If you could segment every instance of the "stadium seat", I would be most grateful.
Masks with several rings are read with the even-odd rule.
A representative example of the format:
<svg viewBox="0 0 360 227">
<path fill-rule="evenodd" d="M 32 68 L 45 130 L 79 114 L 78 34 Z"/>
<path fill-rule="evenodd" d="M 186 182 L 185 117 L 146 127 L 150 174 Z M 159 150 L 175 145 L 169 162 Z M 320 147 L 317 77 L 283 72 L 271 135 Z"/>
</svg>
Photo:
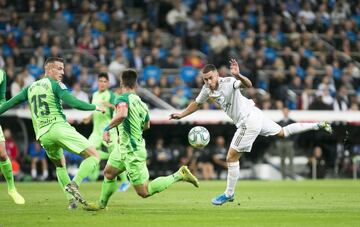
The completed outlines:
<svg viewBox="0 0 360 227">
<path fill-rule="evenodd" d="M 150 65 L 144 68 L 142 77 L 139 79 L 142 81 L 146 81 L 151 77 L 155 79 L 158 84 L 159 80 L 160 82 L 161 70 L 158 66 Z"/>
<path fill-rule="evenodd" d="M 190 85 L 194 83 L 195 81 L 195 79 L 199 72 L 198 69 L 195 68 L 191 66 L 183 66 L 185 67 L 181 67 L 180 72 L 180 76 L 183 81 L 187 84 Z"/>
</svg>

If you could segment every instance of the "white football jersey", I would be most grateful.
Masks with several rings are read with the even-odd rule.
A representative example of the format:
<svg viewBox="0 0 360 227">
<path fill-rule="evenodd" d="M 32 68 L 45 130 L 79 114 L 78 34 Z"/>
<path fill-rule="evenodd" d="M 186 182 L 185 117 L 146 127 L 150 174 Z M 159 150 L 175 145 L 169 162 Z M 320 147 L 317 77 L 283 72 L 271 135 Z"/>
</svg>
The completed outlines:
<svg viewBox="0 0 360 227">
<path fill-rule="evenodd" d="M 221 107 L 224 111 L 233 121 L 237 128 L 239 127 L 242 119 L 248 116 L 253 109 L 255 105 L 254 101 L 243 96 L 240 91 L 239 88 L 241 84 L 241 80 L 237 80 L 233 77 L 226 77 L 222 78 L 219 78 L 218 83 L 218 87 L 216 90 L 212 91 L 204 84 L 200 92 L 195 101 L 200 104 L 206 102 L 209 98 L 213 98 Z"/>
</svg>

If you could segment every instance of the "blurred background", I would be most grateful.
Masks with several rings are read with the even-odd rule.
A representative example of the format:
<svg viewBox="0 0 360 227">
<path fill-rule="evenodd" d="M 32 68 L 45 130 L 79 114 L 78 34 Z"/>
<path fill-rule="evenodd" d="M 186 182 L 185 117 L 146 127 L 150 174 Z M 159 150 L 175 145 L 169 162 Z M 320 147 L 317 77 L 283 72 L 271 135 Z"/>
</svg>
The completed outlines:
<svg viewBox="0 0 360 227">
<path fill-rule="evenodd" d="M 151 109 L 152 128 L 144 133 L 147 142 L 150 177 L 169 174 L 185 163 L 201 180 L 226 179 L 225 156 L 236 128 L 214 102 L 206 104 L 200 113 L 180 122 L 168 122 L 168 114 L 177 109 L 182 109 L 197 96 L 203 84 L 199 71 L 207 62 L 217 66 L 220 76 L 229 76 L 229 58 L 237 58 L 241 73 L 252 81 L 254 88 L 242 90 L 243 94 L 250 98 L 272 119 L 284 126 L 291 121 L 310 122 L 329 120 L 334 128 L 334 133 L 330 135 L 320 131 L 310 131 L 286 140 L 258 137 L 251 152 L 241 159 L 241 179 L 356 178 L 359 173 L 360 151 L 360 116 L 359 112 L 360 94 L 360 32 L 360 2 L 339 0 L 280 1 L 276 0 L 176 0 L 172 1 L 132 0 L 61 0 L 0 0 L 0 67 L 7 72 L 7 100 L 43 75 L 43 64 L 46 57 L 59 56 L 66 59 L 64 82 L 75 96 L 85 101 L 90 101 L 92 92 L 97 90 L 96 75 L 101 72 L 108 72 L 112 91 L 119 93 L 119 76 L 124 69 L 130 67 L 138 70 L 140 86 L 139 94 Z M 0 120 L 6 139 L 6 149 L 13 163 L 16 180 L 54 180 L 56 176 L 54 170 L 35 138 L 27 105 L 24 104 L 2 116 Z M 197 150 L 190 147 L 187 141 L 187 133 L 194 125 L 202 125 L 208 129 L 211 135 L 211 142 L 205 149 Z M 91 114 L 72 110 L 66 110 L 70 121 L 85 137 L 90 135 L 93 126 L 81 124 L 82 119 Z M 67 152 L 67 164 L 70 174 L 75 173 L 80 159 Z"/>
</svg>

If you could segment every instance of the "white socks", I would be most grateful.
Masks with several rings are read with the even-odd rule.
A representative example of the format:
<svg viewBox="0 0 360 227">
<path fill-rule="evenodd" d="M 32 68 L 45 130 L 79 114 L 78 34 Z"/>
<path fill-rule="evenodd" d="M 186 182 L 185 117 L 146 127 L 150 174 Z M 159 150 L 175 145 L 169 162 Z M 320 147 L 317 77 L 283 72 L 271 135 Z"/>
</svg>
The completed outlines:
<svg viewBox="0 0 360 227">
<path fill-rule="evenodd" d="M 35 169 L 31 169 L 31 175 L 34 180 L 37 176 L 37 170 Z"/>
<path fill-rule="evenodd" d="M 231 197 L 234 193 L 236 184 L 239 177 L 240 172 L 240 168 L 239 161 L 235 161 L 237 162 L 232 162 L 228 163 L 228 168 L 227 183 L 227 187 L 225 191 L 225 193 L 227 197 Z"/>
<path fill-rule="evenodd" d="M 288 125 L 284 127 L 283 128 L 284 132 L 284 136 L 286 137 L 303 132 L 311 130 L 315 130 L 319 129 L 318 123 L 295 123 Z"/>
</svg>

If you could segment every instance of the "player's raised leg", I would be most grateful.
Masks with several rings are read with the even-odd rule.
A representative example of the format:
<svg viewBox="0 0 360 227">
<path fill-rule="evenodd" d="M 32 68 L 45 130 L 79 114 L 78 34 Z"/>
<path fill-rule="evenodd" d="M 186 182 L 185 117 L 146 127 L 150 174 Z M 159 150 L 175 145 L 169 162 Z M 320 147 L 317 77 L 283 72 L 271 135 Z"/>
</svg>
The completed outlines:
<svg viewBox="0 0 360 227">
<path fill-rule="evenodd" d="M 65 186 L 65 190 L 69 193 L 74 196 L 75 199 L 82 204 L 86 206 L 87 204 L 86 200 L 83 198 L 78 190 L 79 187 L 84 178 L 88 176 L 98 167 L 99 161 L 100 161 L 99 156 L 95 149 L 91 146 L 81 152 L 81 156 L 85 158 L 81 163 L 79 167 L 79 169 L 72 181 Z"/>
<path fill-rule="evenodd" d="M 332 133 L 332 129 L 331 125 L 327 122 L 321 122 L 319 123 L 294 123 L 286 126 L 282 128 L 281 132 L 278 135 L 278 136 L 283 137 L 288 137 L 292 135 L 297 134 L 311 130 L 318 130 L 322 129 L 331 134 Z"/>
<path fill-rule="evenodd" d="M 110 165 L 106 165 L 104 172 L 104 179 L 102 184 L 102 188 L 100 198 L 99 204 L 101 209 L 105 208 L 110 198 L 114 193 L 117 189 L 117 177 L 119 173 L 124 171 Z"/>
<path fill-rule="evenodd" d="M 24 198 L 18 193 L 15 187 L 13 174 L 11 162 L 7 155 L 5 147 L 5 141 L 2 130 L 0 125 L 0 169 L 7 183 L 8 193 L 12 198 L 16 204 L 24 204 L 25 202 Z"/>
<path fill-rule="evenodd" d="M 182 166 L 178 171 L 171 175 L 159 177 L 150 182 L 147 186 L 147 193 L 138 193 L 140 196 L 145 197 L 151 196 L 157 193 L 159 193 L 165 190 L 166 189 L 175 182 L 182 181 L 188 182 L 192 184 L 196 187 L 199 187 L 199 182 L 195 176 L 191 173 L 187 166 Z"/>
<path fill-rule="evenodd" d="M 65 186 L 71 182 L 71 181 L 66 169 L 66 164 L 65 159 L 63 154 L 60 160 L 58 160 L 51 158 L 49 159 L 53 162 L 56 167 L 56 173 L 59 185 L 60 185 L 60 187 L 64 193 L 69 203 L 68 209 L 76 209 L 77 207 L 77 205 L 74 197 L 65 191 Z"/>
</svg>

